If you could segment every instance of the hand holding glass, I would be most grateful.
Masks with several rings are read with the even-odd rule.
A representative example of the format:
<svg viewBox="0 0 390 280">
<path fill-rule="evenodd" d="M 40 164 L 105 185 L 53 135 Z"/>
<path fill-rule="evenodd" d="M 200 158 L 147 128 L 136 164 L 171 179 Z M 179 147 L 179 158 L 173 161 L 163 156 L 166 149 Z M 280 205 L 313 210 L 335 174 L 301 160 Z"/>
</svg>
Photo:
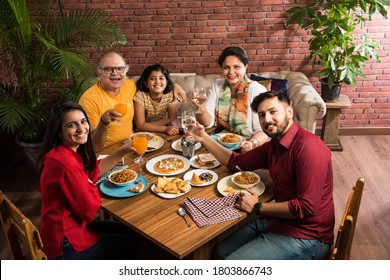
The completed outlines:
<svg viewBox="0 0 390 280">
<path fill-rule="evenodd" d="M 195 113 L 192 111 L 183 111 L 182 114 L 181 119 L 182 123 L 182 127 L 185 133 L 190 132 L 192 131 L 196 124 L 196 120 Z"/>
<path fill-rule="evenodd" d="M 136 151 L 140 156 L 135 159 L 134 162 L 138 164 L 141 164 L 147 161 L 147 159 L 143 158 L 143 155 L 147 149 L 148 143 L 148 141 L 145 133 L 141 132 L 137 133 L 136 133 L 133 138 L 133 146 Z"/>
<path fill-rule="evenodd" d="M 121 114 L 121 115 L 120 119 L 121 118 L 125 116 L 127 112 L 127 102 L 125 101 L 117 101 L 116 99 L 115 104 L 113 109 L 115 109 L 113 110 Z"/>
<path fill-rule="evenodd" d="M 207 99 L 207 93 L 205 89 L 206 88 L 199 87 L 195 87 L 195 91 L 193 92 L 193 96 L 192 98 L 198 106 L 204 104 Z M 201 112 L 200 108 L 198 108 L 198 110 L 194 113 L 199 114 L 201 113 Z"/>
</svg>

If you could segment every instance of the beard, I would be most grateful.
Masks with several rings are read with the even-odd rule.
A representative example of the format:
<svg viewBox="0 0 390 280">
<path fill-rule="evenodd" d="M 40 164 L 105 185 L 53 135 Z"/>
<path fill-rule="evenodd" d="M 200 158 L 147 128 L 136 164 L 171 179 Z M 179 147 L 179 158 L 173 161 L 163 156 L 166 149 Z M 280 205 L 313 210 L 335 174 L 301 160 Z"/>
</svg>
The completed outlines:
<svg viewBox="0 0 390 280">
<path fill-rule="evenodd" d="M 287 115 L 286 115 L 284 119 L 281 123 L 276 122 L 276 121 L 272 123 L 267 123 L 263 126 L 265 126 L 263 129 L 264 133 L 271 138 L 276 138 L 283 135 L 286 131 L 287 128 L 289 124 L 289 119 Z M 276 131 L 269 131 L 267 130 L 270 125 L 273 125 L 275 128 L 276 126 Z"/>
</svg>

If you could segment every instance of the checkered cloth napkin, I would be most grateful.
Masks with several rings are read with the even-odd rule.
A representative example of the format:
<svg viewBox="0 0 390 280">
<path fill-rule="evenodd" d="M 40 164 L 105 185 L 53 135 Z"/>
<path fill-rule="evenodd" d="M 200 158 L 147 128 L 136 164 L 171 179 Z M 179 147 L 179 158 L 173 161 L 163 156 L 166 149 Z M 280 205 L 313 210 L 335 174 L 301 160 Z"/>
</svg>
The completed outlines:
<svg viewBox="0 0 390 280">
<path fill-rule="evenodd" d="M 234 206 L 237 196 L 236 195 L 219 198 L 214 200 L 210 200 L 199 198 L 193 198 L 189 197 L 184 200 L 184 204 L 187 211 L 198 226 L 199 227 L 203 227 L 222 222 L 235 219 L 241 216 L 238 210 Z"/>
</svg>

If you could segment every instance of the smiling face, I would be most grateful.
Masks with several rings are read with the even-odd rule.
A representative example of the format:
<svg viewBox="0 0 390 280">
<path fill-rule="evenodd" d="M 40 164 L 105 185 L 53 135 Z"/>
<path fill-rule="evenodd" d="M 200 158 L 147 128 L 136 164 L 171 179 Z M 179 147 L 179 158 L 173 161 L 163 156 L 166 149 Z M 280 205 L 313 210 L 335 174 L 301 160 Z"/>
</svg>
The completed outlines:
<svg viewBox="0 0 390 280">
<path fill-rule="evenodd" d="M 59 136 L 62 140 L 63 145 L 67 146 L 76 151 L 79 146 L 86 143 L 88 139 L 89 131 L 89 125 L 85 116 L 82 111 L 78 110 L 72 110 L 66 113 L 65 113 L 61 127 L 61 132 Z"/>
<path fill-rule="evenodd" d="M 167 81 L 165 76 L 164 75 L 161 71 L 152 71 L 148 78 L 146 82 L 146 86 L 149 90 L 149 94 L 154 95 L 158 95 L 163 94 L 163 92 L 165 89 L 167 85 Z"/>
<path fill-rule="evenodd" d="M 127 66 L 124 60 L 119 54 L 115 53 L 109 53 L 102 58 L 99 65 L 98 74 L 101 86 L 106 90 L 109 94 L 114 95 L 118 94 L 120 87 L 122 86 L 126 79 Z M 120 72 L 118 70 L 114 69 L 107 74 L 103 69 L 108 67 L 126 67 L 126 71 Z"/>
<path fill-rule="evenodd" d="M 244 65 L 244 64 L 238 57 L 234 56 L 227 56 L 223 62 L 222 67 L 223 75 L 225 79 L 228 83 L 230 87 L 235 87 L 240 83 L 241 83 L 245 74 L 247 69 L 247 65 Z"/>
<path fill-rule="evenodd" d="M 268 136 L 272 138 L 276 138 L 280 139 L 288 130 L 292 124 L 293 110 L 291 107 L 284 103 L 279 101 L 277 97 L 276 97 L 266 99 L 258 105 L 257 110 L 259 118 L 260 124 L 263 130 Z"/>
</svg>

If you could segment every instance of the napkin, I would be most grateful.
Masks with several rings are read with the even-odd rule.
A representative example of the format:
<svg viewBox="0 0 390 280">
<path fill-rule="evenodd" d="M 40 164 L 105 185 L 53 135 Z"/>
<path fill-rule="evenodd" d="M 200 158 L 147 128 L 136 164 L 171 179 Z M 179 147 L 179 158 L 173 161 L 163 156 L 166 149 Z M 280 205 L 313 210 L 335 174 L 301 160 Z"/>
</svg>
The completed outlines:
<svg viewBox="0 0 390 280">
<path fill-rule="evenodd" d="M 184 204 L 187 211 L 198 226 L 199 227 L 203 227 L 238 218 L 241 216 L 238 210 L 234 206 L 237 196 L 238 195 L 233 195 L 220 198 L 214 200 L 210 200 L 199 198 L 195 198 L 189 197 L 184 200 Z"/>
</svg>

